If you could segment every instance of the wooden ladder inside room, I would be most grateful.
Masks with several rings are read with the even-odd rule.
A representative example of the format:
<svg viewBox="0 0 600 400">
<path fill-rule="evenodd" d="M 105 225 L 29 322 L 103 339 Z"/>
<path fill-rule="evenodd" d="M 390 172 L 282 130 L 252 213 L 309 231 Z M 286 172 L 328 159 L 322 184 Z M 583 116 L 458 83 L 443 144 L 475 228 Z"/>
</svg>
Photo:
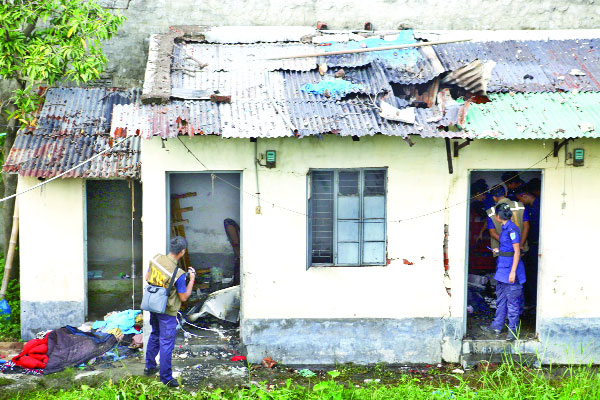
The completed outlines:
<svg viewBox="0 0 600 400">
<path fill-rule="evenodd" d="M 171 195 L 171 237 L 180 236 L 186 238 L 185 225 L 189 223 L 189 220 L 183 218 L 182 214 L 193 210 L 193 206 L 181 208 L 180 201 L 182 198 L 194 197 L 198 194 L 194 192 L 190 192 L 188 193 Z M 181 260 L 183 270 L 187 272 L 187 268 L 191 266 L 189 254 L 187 250 Z"/>
</svg>

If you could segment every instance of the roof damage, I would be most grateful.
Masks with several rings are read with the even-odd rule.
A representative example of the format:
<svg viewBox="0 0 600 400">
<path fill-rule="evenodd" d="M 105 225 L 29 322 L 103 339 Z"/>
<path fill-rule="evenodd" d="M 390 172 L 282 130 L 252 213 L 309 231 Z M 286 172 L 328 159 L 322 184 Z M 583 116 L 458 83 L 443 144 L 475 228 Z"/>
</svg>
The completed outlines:
<svg viewBox="0 0 600 400">
<path fill-rule="evenodd" d="M 139 178 L 139 138 L 171 138 L 181 135 L 219 135 L 225 138 L 257 138 L 320 136 L 328 134 L 357 137 L 378 134 L 403 137 L 410 144 L 410 134 L 423 137 L 512 139 L 525 138 L 595 137 L 599 123 L 587 106 L 591 100 L 585 91 L 600 91 L 600 39 L 544 40 L 446 43 L 433 46 L 396 48 L 419 43 L 411 30 L 391 32 L 327 32 L 306 28 L 272 27 L 213 28 L 201 27 L 173 27 L 169 33 L 151 37 L 143 92 L 108 89 L 50 89 L 36 128 L 21 131 L 3 170 L 41 177 L 53 176 L 111 145 L 113 138 L 136 136 L 114 151 L 69 175 L 80 177 Z M 557 113 L 570 113 L 576 123 L 565 126 L 549 116 L 545 124 L 527 110 L 537 110 L 538 103 Z M 532 93 L 555 92 L 545 99 Z M 336 54 L 347 50 L 360 51 L 350 54 Z M 529 101 L 537 105 L 524 106 Z"/>
<path fill-rule="evenodd" d="M 69 173 L 63 177 L 108 178 L 139 178 L 139 163 L 140 139 L 136 137 L 125 141 L 113 147 L 114 140 L 108 135 L 113 112 L 113 106 L 127 104 L 138 101 L 140 91 L 97 88 L 51 88 L 46 92 L 44 105 L 38 117 L 36 126 L 20 130 L 13 146 L 3 166 L 3 171 L 41 178 L 49 178 L 64 172 L 105 149 L 112 147 L 110 152 Z"/>
</svg>

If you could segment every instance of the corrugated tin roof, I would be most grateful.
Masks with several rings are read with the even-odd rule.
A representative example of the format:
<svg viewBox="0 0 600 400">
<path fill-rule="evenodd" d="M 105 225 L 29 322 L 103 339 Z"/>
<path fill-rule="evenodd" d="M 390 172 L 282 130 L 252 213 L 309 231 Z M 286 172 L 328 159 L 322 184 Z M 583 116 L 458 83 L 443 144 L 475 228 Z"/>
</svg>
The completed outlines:
<svg viewBox="0 0 600 400">
<path fill-rule="evenodd" d="M 327 45 L 306 43 L 286 43 L 222 44 L 187 42 L 178 43 L 173 51 L 172 79 L 176 82 L 184 81 L 186 77 L 191 77 L 200 72 L 218 72 L 239 70 L 260 72 L 281 70 L 300 71 L 315 70 L 318 64 L 325 63 L 332 69 L 365 66 L 369 64 L 377 64 L 384 68 L 390 82 L 405 84 L 425 83 L 438 76 L 442 71 L 438 71 L 421 48 L 413 48 L 352 54 L 272 60 L 270 58 L 321 52 L 325 54 L 329 51 L 368 47 L 372 48 L 389 45 L 412 43 L 416 42 L 410 29 L 393 35 L 385 40 L 375 36 L 358 41 L 338 42 L 333 41 Z M 207 65 L 202 68 L 199 63 Z"/>
<path fill-rule="evenodd" d="M 172 101 L 166 105 L 115 105 L 113 112 L 111 134 L 117 137 L 136 134 L 146 138 L 157 136 L 168 138 L 184 135 L 213 134 L 237 138 L 317 135 L 329 133 L 361 136 L 379 133 L 404 137 L 413 134 L 429 137 L 449 135 L 463 137 L 463 132 L 439 132 L 438 127 L 455 124 L 458 118 L 457 108 L 443 114 L 437 108 L 425 109 L 416 109 L 416 125 L 384 120 L 379 115 L 379 110 L 373 103 L 376 96 L 388 91 L 391 104 L 397 107 L 407 107 L 407 102 L 391 96 L 392 90 L 383 70 L 377 64 L 365 67 L 346 69 L 345 79 L 359 84 L 363 87 L 340 100 L 301 91 L 304 84 L 320 82 L 324 78 L 316 71 L 276 71 L 261 74 L 241 71 L 227 72 L 199 72 L 192 77 L 178 76 L 183 80 L 174 83 L 192 89 L 218 91 L 224 95 L 231 95 L 231 103 L 215 103 L 200 100 Z"/>
<path fill-rule="evenodd" d="M 55 176 L 69 169 L 112 145 L 113 140 L 108 134 L 112 117 L 113 105 L 122 105 L 137 102 L 139 97 L 139 90 L 124 90 L 100 88 L 50 88 L 46 94 L 44 105 L 37 119 L 37 127 L 33 129 L 29 128 L 20 131 L 3 167 L 4 171 L 23 175 L 47 178 Z M 132 138 L 114 147 L 112 151 L 69 173 L 64 177 L 135 178 L 139 178 L 139 160 L 140 138 Z"/>
<path fill-rule="evenodd" d="M 581 39 L 577 40 L 479 42 L 469 42 L 457 43 L 433 46 L 445 70 L 454 70 L 478 58 L 483 61 L 491 60 L 497 63 L 492 71 L 491 78 L 487 88 L 489 92 L 546 92 L 578 90 L 585 91 L 600 91 L 600 39 Z M 586 75 L 578 76 L 570 73 L 581 71 Z"/>
<path fill-rule="evenodd" d="M 465 128 L 469 135 L 475 138 L 513 139 L 542 139 L 575 138 L 585 137 L 590 138 L 600 138 L 600 93 L 560 93 L 555 93 L 497 94 L 490 95 L 491 102 L 483 104 L 471 104 L 467 116 Z"/>
</svg>

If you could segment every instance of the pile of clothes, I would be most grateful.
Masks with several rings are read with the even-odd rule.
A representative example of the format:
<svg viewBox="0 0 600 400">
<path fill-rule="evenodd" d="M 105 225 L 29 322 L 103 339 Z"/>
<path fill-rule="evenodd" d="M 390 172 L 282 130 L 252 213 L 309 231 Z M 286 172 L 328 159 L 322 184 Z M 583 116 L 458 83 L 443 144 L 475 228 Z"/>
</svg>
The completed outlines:
<svg viewBox="0 0 600 400">
<path fill-rule="evenodd" d="M 5 363 L 0 367 L 0 371 L 4 373 L 21 373 L 35 375 L 49 374 L 60 371 L 66 368 L 84 363 L 109 351 L 116 346 L 117 340 L 115 336 L 101 332 L 84 332 L 72 326 L 66 326 L 50 332 L 43 339 L 32 339 L 25 345 L 22 352 L 11 360 Z"/>
<path fill-rule="evenodd" d="M 143 318 L 140 310 L 127 310 L 120 312 L 113 312 L 106 315 L 103 321 L 97 321 L 93 324 L 87 323 L 78 328 L 67 326 L 54 330 L 40 333 L 37 338 L 26 343 L 21 353 L 5 363 L 0 364 L 0 372 L 7 373 L 21 373 L 35 375 L 49 374 L 60 371 L 66 368 L 81 365 L 97 359 L 102 360 L 106 359 L 111 360 L 123 358 L 124 350 L 128 350 L 127 354 L 137 351 L 142 347 L 143 341 L 142 330 Z M 119 345 L 119 357 L 110 351 Z"/>
<path fill-rule="evenodd" d="M 143 340 L 142 330 L 143 324 L 143 317 L 140 310 L 128 310 L 120 312 L 112 312 L 106 315 L 103 321 L 98 321 L 94 322 L 90 329 L 96 331 L 100 331 L 114 335 L 121 344 L 128 345 L 132 348 L 137 348 L 142 346 Z"/>
</svg>

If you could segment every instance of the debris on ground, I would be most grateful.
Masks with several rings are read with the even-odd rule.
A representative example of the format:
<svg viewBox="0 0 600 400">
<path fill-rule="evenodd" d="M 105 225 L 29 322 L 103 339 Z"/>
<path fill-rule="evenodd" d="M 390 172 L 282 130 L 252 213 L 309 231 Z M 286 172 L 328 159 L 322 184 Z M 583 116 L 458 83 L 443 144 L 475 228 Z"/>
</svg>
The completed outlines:
<svg viewBox="0 0 600 400">
<path fill-rule="evenodd" d="M 269 368 L 270 369 L 277 365 L 277 363 L 268 356 L 262 360 L 262 364 L 265 368 Z"/>
</svg>

